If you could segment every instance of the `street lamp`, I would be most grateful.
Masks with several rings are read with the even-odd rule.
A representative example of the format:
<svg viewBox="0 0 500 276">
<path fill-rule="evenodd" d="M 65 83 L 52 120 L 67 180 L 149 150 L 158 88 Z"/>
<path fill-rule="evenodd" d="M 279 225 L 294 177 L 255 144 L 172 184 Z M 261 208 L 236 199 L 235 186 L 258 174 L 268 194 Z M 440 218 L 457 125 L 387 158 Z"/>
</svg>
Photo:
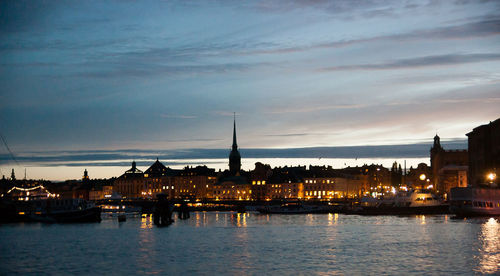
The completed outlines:
<svg viewBox="0 0 500 276">
<path fill-rule="evenodd" d="M 490 181 L 494 181 L 496 178 L 496 174 L 494 173 L 489 173 L 487 176 L 487 177 Z"/>
<path fill-rule="evenodd" d="M 424 188 L 425 186 L 426 175 L 422 173 L 423 174 L 420 174 L 419 178 L 421 181 L 421 183 L 422 189 L 426 189 Z"/>
<path fill-rule="evenodd" d="M 492 172 L 491 172 L 487 174 L 486 178 L 488 179 L 491 186 L 495 186 L 493 185 L 496 179 L 496 173 Z"/>
</svg>

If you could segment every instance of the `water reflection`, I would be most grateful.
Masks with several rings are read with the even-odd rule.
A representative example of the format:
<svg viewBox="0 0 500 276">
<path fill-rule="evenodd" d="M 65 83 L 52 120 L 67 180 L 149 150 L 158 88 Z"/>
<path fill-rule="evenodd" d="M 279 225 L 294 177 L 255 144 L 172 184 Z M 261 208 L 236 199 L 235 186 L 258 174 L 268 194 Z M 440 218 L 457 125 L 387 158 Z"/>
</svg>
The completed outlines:
<svg viewBox="0 0 500 276">
<path fill-rule="evenodd" d="M 482 225 L 481 236 L 482 248 L 479 249 L 480 253 L 479 272 L 488 274 L 496 272 L 500 270 L 500 222 L 493 218 L 491 218 Z"/>
<path fill-rule="evenodd" d="M 159 268 L 154 268 L 154 261 L 156 258 L 156 254 L 157 252 L 153 249 L 156 242 L 155 237 L 156 237 L 151 229 L 153 227 L 153 223 L 152 214 L 146 214 L 141 216 L 141 229 L 139 232 L 139 245 L 137 251 L 137 265 L 140 271 L 146 271 L 149 273 L 156 274 L 159 272 Z"/>
<path fill-rule="evenodd" d="M 233 216 L 232 219 L 235 217 L 236 217 L 235 224 L 237 227 L 246 227 L 247 225 L 246 217 L 250 215 L 247 213 L 237 213 L 236 216 Z"/>
<path fill-rule="evenodd" d="M 336 225 L 338 221 L 338 215 L 339 217 L 338 213 L 332 214 L 333 213 L 329 213 L 328 216 L 328 225 Z"/>
<path fill-rule="evenodd" d="M 140 228 L 143 229 L 151 229 L 153 227 L 152 216 L 151 214 L 143 214 L 141 218 L 141 224 Z"/>
<path fill-rule="evenodd" d="M 194 226 L 199 227 L 201 226 L 201 215 L 198 211 L 196 214 L 195 221 L 196 221 L 196 225 Z"/>
</svg>

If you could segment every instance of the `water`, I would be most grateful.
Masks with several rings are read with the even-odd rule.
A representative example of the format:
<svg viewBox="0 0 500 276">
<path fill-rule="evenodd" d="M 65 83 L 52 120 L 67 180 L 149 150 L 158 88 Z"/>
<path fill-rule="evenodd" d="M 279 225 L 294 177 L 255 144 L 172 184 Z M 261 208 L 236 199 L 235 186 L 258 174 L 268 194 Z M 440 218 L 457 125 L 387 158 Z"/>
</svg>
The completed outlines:
<svg viewBox="0 0 500 276">
<path fill-rule="evenodd" d="M 263 215 L 255 213 L 239 214 L 228 212 L 197 212 L 185 221 L 176 220 L 170 227 L 158 228 L 153 225 L 151 217 L 129 217 L 125 223 L 118 223 L 116 218 L 104 216 L 102 223 L 90 224 L 53 225 L 39 224 L 14 224 L 0 226 L 0 274 L 28 273 L 37 274 L 161 274 L 178 275 L 195 274 L 212 275 L 216 274 L 233 275 L 305 274 L 334 275 L 426 274 L 443 275 L 500 274 L 500 219 L 486 218 L 455 220 L 446 215 L 401 217 L 386 216 L 368 217 L 331 214 L 297 215 Z"/>
</svg>

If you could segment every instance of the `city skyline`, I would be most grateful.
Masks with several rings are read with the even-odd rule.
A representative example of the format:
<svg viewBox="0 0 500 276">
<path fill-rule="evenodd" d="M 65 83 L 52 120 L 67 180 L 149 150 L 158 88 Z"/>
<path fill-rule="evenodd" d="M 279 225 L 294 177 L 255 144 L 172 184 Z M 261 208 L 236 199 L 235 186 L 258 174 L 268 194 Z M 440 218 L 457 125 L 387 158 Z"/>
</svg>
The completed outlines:
<svg viewBox="0 0 500 276">
<path fill-rule="evenodd" d="M 210 1 L 206 2 L 154 1 L 135 3 L 113 2 L 60 2 L 38 3 L 19 1 L 1 2 L 0 86 L 0 130 L 15 155 L 41 157 L 70 153 L 107 152 L 134 150 L 159 153 L 168 151 L 228 149 L 231 141 L 229 124 L 235 111 L 238 127 L 238 140 L 244 159 L 245 149 L 295 149 L 318 147 L 414 145 L 430 142 L 435 134 L 452 141 L 464 141 L 467 133 L 477 126 L 498 118 L 500 53 L 498 48 L 500 31 L 499 3 L 494 1 L 430 1 L 412 2 L 390 1 L 284 1 L 241 3 Z M 4 146 L 1 155 L 9 156 Z"/>
</svg>

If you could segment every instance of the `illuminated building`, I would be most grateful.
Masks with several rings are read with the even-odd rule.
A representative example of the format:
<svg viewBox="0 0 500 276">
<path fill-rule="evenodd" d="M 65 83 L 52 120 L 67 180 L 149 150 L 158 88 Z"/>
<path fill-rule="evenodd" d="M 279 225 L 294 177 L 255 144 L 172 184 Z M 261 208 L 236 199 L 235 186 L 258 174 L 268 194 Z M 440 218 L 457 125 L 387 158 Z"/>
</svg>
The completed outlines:
<svg viewBox="0 0 500 276">
<path fill-rule="evenodd" d="M 406 185 L 415 189 L 427 189 L 430 185 L 434 185 L 431 183 L 431 179 L 432 169 L 425 163 L 419 163 L 416 168 L 410 167 L 405 177 L 405 179 Z"/>
<path fill-rule="evenodd" d="M 140 198 L 144 197 L 144 190 L 145 182 L 144 174 L 141 170 L 137 169 L 135 160 L 132 163 L 132 167 L 114 181 L 114 187 L 115 191 L 119 193 L 122 197 L 127 198 Z"/>
<path fill-rule="evenodd" d="M 173 186 L 170 187 L 175 187 L 175 198 L 185 198 L 206 199 L 213 198 L 213 192 L 214 186 L 216 179 L 215 169 L 211 169 L 204 166 L 199 166 L 194 168 L 188 167 L 183 169 L 185 170 L 179 171 L 177 175 L 173 177 Z M 166 185 L 164 191 L 168 192 L 168 185 Z M 170 192 L 173 192 L 171 188 Z"/>
<path fill-rule="evenodd" d="M 245 172 L 241 171 L 241 157 L 238 149 L 236 138 L 236 127 L 234 119 L 233 130 L 233 139 L 232 148 L 229 157 L 229 171 L 223 171 L 218 178 L 216 183 L 213 188 L 213 197 L 217 200 L 251 200 L 251 185 L 249 181 L 249 174 Z"/>
<path fill-rule="evenodd" d="M 430 159 L 432 174 L 431 172 L 430 184 L 435 191 L 440 194 L 448 194 L 451 188 L 463 185 L 464 174 L 467 174 L 468 156 L 467 150 L 447 150 L 443 149 L 440 143 L 440 138 L 437 134 L 434 138 L 434 143 L 430 150 Z M 463 183 L 459 183 L 461 179 Z"/>
<path fill-rule="evenodd" d="M 267 198 L 272 199 L 304 199 L 304 184 L 301 182 L 283 182 L 285 183 L 267 184 Z"/>
<path fill-rule="evenodd" d="M 165 166 L 157 159 L 143 174 L 144 178 L 144 185 L 141 192 L 141 197 L 152 198 L 156 198 L 156 195 L 160 193 L 164 193 L 171 198 L 175 197 L 175 189 L 170 189 L 164 190 L 163 187 L 171 187 L 173 184 L 172 176 L 176 175 L 175 171 Z"/>
<path fill-rule="evenodd" d="M 270 175 L 268 179 L 265 199 L 304 199 L 304 187 L 302 177 L 306 171 L 305 167 L 297 166 L 299 167 L 290 167 L 276 168 L 272 170 Z M 253 188 L 257 186 L 252 185 Z"/>
<path fill-rule="evenodd" d="M 250 172 L 250 176 L 252 184 L 252 189 L 251 187 L 252 192 L 251 197 L 254 200 L 265 200 L 267 195 L 267 187 L 269 183 L 269 177 L 273 175 L 273 171 L 270 165 L 265 165 L 259 162 L 256 162 L 254 170 Z"/>
<path fill-rule="evenodd" d="M 250 200 L 252 191 L 251 186 L 243 177 L 233 177 L 226 177 L 221 181 L 217 182 L 213 189 L 213 197 L 217 200 Z"/>
</svg>

